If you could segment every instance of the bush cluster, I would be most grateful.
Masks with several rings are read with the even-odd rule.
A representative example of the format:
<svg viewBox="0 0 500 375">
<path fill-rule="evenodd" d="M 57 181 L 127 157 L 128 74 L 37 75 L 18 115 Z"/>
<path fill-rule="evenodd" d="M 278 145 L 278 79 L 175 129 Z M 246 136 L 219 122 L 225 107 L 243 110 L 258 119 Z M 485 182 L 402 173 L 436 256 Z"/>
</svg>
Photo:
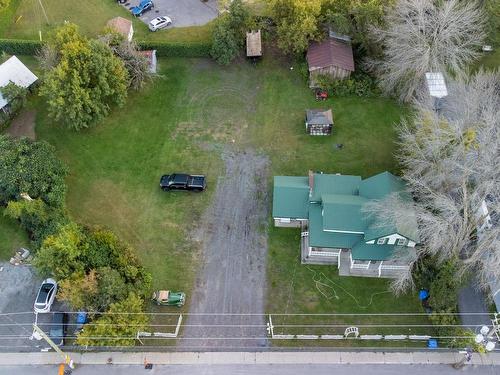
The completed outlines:
<svg viewBox="0 0 500 375">
<path fill-rule="evenodd" d="M 372 97 L 378 94 L 377 87 L 374 79 L 365 73 L 355 73 L 349 78 L 341 80 L 325 75 L 321 75 L 317 77 L 318 86 L 328 91 L 329 95 L 334 96 L 341 96 L 339 97 L 347 96 Z"/>
<path fill-rule="evenodd" d="M 187 43 L 152 41 L 140 41 L 136 43 L 141 50 L 156 50 L 157 56 L 162 57 L 210 57 L 211 43 L 200 42 L 192 43 Z"/>
<path fill-rule="evenodd" d="M 0 51 L 4 52 L 11 55 L 35 55 L 41 48 L 43 44 L 42 42 L 34 40 L 9 39 L 0 39 Z"/>
</svg>

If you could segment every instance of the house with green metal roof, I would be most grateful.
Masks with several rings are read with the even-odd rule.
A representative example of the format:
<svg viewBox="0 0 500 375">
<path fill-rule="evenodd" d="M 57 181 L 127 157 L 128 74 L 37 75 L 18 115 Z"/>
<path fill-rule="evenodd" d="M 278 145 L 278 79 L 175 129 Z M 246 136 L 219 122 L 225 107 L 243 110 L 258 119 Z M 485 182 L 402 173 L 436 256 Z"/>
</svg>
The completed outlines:
<svg viewBox="0 0 500 375">
<path fill-rule="evenodd" d="M 394 277 L 400 272 L 408 270 L 408 264 L 404 262 L 405 256 L 415 251 L 415 247 L 419 242 L 416 218 L 402 223 L 382 224 L 366 214 L 364 206 L 371 201 L 384 199 L 391 194 L 398 194 L 405 199 L 411 200 L 411 196 L 406 192 L 404 181 L 388 172 L 384 172 L 366 179 L 357 176 L 316 173 L 310 172 L 308 177 L 286 176 L 275 176 L 273 194 L 273 218 L 276 227 L 294 227 L 301 228 L 301 258 L 303 264 L 336 264 L 341 275 L 376 277 Z"/>
</svg>

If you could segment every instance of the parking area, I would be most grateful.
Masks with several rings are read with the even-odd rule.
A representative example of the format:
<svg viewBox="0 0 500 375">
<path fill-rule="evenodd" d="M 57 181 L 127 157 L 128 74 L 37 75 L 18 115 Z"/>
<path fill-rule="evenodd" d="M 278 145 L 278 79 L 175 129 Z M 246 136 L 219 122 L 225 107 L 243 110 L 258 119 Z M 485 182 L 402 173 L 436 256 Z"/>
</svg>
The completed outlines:
<svg viewBox="0 0 500 375">
<path fill-rule="evenodd" d="M 33 331 L 33 324 L 37 319 L 37 325 L 47 333 L 49 332 L 53 313 L 39 314 L 37 318 L 33 311 L 33 307 L 34 301 L 42 280 L 35 273 L 34 269 L 30 266 L 23 265 L 19 266 L 14 266 L 6 262 L 7 263 L 0 263 L 1 272 L 0 272 L 0 351 L 38 351 L 48 347 L 48 343 L 31 339 Z M 65 307 L 62 303 L 56 301 L 52 307 L 52 311 L 64 311 Z"/>
<path fill-rule="evenodd" d="M 184 0 L 180 1 L 174 0 L 154 0 L 154 9 L 147 11 L 139 18 L 147 24 L 151 20 L 160 16 L 169 16 L 172 20 L 172 27 L 183 27 L 203 25 L 216 18 L 218 14 L 217 0 L 210 0 L 206 1 L 196 0 Z M 122 5 L 129 10 L 133 7 L 139 4 L 141 0 L 132 0 Z"/>
</svg>

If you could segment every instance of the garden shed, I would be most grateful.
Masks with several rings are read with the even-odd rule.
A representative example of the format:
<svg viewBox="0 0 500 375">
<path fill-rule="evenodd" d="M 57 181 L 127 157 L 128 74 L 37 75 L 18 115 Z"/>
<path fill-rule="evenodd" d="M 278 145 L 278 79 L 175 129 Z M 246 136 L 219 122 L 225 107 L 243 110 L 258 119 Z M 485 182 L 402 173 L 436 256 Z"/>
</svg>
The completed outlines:
<svg viewBox="0 0 500 375">
<path fill-rule="evenodd" d="M 332 133 L 333 123 L 333 115 L 331 109 L 326 110 L 322 109 L 311 109 L 306 111 L 306 118 L 305 120 L 306 132 L 311 135 L 329 135 Z"/>
<path fill-rule="evenodd" d="M 247 53 L 247 57 L 253 57 L 251 58 L 261 57 L 262 55 L 261 31 L 262 30 L 256 30 L 258 31 L 254 31 L 248 32 L 246 34 L 246 41 Z"/>
<path fill-rule="evenodd" d="M 311 43 L 307 52 L 307 59 L 310 82 L 310 87 L 316 87 L 317 85 L 315 79 L 318 75 L 328 75 L 336 79 L 344 79 L 350 77 L 350 75 L 355 69 L 352 48 L 350 42 L 340 39 L 330 37 L 324 41 Z"/>
<path fill-rule="evenodd" d="M 443 103 L 442 103 L 444 99 L 448 94 L 446 83 L 443 74 L 440 72 L 426 72 L 425 76 L 427 88 L 430 96 L 433 100 L 434 109 L 437 110 L 441 109 Z"/>
<path fill-rule="evenodd" d="M 38 80 L 37 76 L 32 73 L 16 56 L 12 56 L 6 61 L 0 65 L 0 87 L 5 87 L 11 82 L 18 86 L 28 88 L 34 83 Z M 8 113 L 9 109 L 9 104 L 6 98 L 5 99 L 0 91 L 0 109 L 3 111 Z"/>
<path fill-rule="evenodd" d="M 132 23 L 131 21 L 119 16 L 114 18 L 113 18 L 107 22 L 107 26 L 112 29 L 121 34 L 126 38 L 128 42 L 131 42 L 133 37 L 134 32 Z"/>
</svg>

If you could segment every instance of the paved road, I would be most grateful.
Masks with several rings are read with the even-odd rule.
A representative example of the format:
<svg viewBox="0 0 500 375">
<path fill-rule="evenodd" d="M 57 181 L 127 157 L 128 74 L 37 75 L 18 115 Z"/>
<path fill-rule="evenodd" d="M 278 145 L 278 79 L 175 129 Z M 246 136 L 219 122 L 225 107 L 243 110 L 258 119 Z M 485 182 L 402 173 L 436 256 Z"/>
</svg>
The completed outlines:
<svg viewBox="0 0 500 375">
<path fill-rule="evenodd" d="M 143 366 L 130 366 L 103 365 L 99 366 L 82 366 L 73 371 L 72 375 L 94 375 L 98 374 L 115 375 L 159 374 L 194 375 L 302 375 L 306 374 L 323 375 L 396 375 L 455 375 L 458 371 L 447 365 L 221 365 L 203 366 L 188 365 L 154 366 L 152 370 L 145 370 Z M 57 366 L 28 366 L 0 367 L 0 375 L 57 375 Z M 460 373 L 483 375 L 500 375 L 500 367 L 488 366 L 471 366 L 461 368 Z"/>
<path fill-rule="evenodd" d="M 224 151 L 222 157 L 225 163 L 226 175 L 218 182 L 213 203 L 204 216 L 203 221 L 204 225 L 194 235 L 194 239 L 202 241 L 204 264 L 196 283 L 195 291 L 191 300 L 190 313 L 217 313 L 232 314 L 251 313 L 264 314 L 265 277 L 267 245 L 265 229 L 267 218 L 267 173 L 268 159 L 251 151 L 242 152 Z M 189 326 L 183 331 L 180 345 L 184 348 L 200 347 L 205 348 L 233 348 L 256 347 L 266 345 L 266 339 L 243 339 L 257 337 L 266 337 L 264 316 L 212 315 L 207 316 L 190 315 L 186 322 Z M 219 327 L 193 327 L 193 325 L 209 325 L 219 325 Z M 243 328 L 239 326 L 248 324 L 260 326 L 253 328 Z M 205 340 L 192 340 L 201 337 Z"/>
<path fill-rule="evenodd" d="M 477 288 L 474 282 L 471 282 L 459 291 L 458 296 L 458 305 L 462 324 L 477 333 L 482 325 L 491 325 L 491 318 L 486 305 L 486 299 L 483 292 Z M 480 315 L 467 315 L 463 313 L 480 313 Z"/>
</svg>

